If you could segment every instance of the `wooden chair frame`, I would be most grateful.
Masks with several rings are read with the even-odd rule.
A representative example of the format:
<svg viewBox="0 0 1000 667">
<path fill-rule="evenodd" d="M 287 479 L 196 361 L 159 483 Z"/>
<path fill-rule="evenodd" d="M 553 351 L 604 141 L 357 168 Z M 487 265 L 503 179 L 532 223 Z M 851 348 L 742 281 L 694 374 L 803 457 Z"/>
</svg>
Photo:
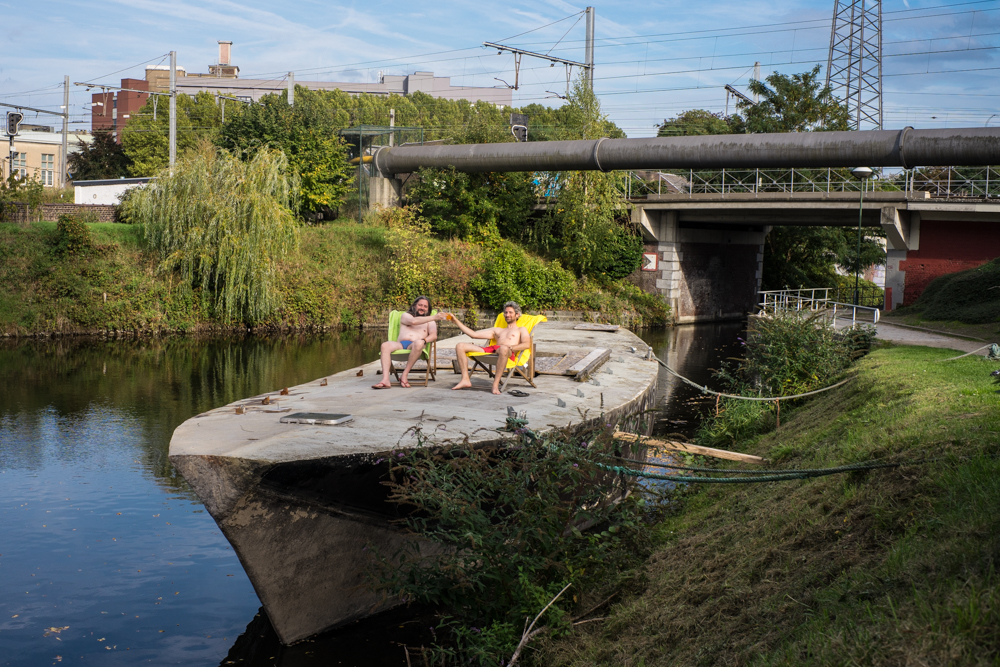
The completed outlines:
<svg viewBox="0 0 1000 667">
<path fill-rule="evenodd" d="M 421 353 L 421 357 L 417 363 L 421 360 L 425 361 L 427 368 L 412 368 L 410 372 L 410 378 L 415 374 L 423 374 L 423 381 L 422 386 L 427 387 L 430 380 L 436 381 L 436 366 L 437 362 L 436 347 L 437 341 L 433 341 L 429 343 L 425 343 L 424 349 Z M 399 384 L 401 374 L 411 351 L 402 349 L 390 353 L 390 372 L 395 379 L 395 383 Z M 396 363 L 402 363 L 403 367 L 397 367 Z M 437 314 L 436 309 L 430 314 Z M 398 359 L 393 357 L 405 357 L 406 358 Z M 418 380 L 415 384 L 421 384 Z"/>
<path fill-rule="evenodd" d="M 511 367 L 506 367 L 506 363 L 501 373 L 503 378 L 500 388 L 501 392 L 505 391 L 510 380 L 516 372 L 534 388 L 538 389 L 533 380 L 535 376 L 534 363 L 536 349 L 533 337 L 529 333 L 529 345 L 530 355 L 526 365 L 515 365 Z M 499 355 L 495 354 L 475 355 L 466 358 L 473 363 L 469 367 L 470 376 L 477 368 L 487 373 L 492 380 L 495 376 L 495 369 L 500 362 Z M 456 373 L 460 372 L 457 359 L 454 363 Z"/>
</svg>

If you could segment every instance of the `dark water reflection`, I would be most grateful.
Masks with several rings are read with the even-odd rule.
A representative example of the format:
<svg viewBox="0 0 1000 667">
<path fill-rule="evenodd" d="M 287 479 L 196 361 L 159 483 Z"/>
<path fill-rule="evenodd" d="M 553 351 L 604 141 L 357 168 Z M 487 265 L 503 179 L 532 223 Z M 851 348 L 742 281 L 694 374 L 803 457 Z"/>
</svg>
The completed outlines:
<svg viewBox="0 0 1000 667">
<path fill-rule="evenodd" d="M 406 664 L 402 646 L 426 644 L 432 619 L 427 611 L 400 609 L 291 647 L 280 647 L 240 564 L 224 537 L 167 458 L 169 439 L 176 426 L 193 415 L 240 398 L 311 380 L 376 358 L 380 335 L 351 333 L 342 335 L 237 339 L 177 338 L 137 341 L 60 340 L 0 343 L 0 650 L 0 666 L 177 664 L 316 665 Z M 660 357 L 696 381 L 707 381 L 719 358 L 735 354 L 739 325 L 705 325 L 642 334 Z M 690 432 L 696 426 L 698 394 L 661 371 L 655 433 Z"/>
<path fill-rule="evenodd" d="M 95 664 L 218 664 L 258 610 L 259 601 L 232 550 L 198 500 L 172 468 L 167 457 L 170 436 L 178 424 L 201 411 L 244 397 L 296 384 L 376 358 L 379 336 L 352 333 L 347 335 L 213 340 L 182 338 L 137 341 L 57 340 L 0 344 L 0 665 Z"/>
</svg>

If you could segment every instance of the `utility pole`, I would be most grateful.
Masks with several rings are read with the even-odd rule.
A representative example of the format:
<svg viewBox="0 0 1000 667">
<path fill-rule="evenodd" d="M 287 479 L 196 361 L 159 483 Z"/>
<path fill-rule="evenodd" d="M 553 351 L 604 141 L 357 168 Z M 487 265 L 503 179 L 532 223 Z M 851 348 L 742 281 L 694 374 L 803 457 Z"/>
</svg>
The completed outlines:
<svg viewBox="0 0 1000 667">
<path fill-rule="evenodd" d="M 68 136 L 69 114 L 69 76 L 64 74 L 63 124 L 62 127 L 62 154 L 60 162 L 60 170 L 58 178 L 57 187 L 61 188 L 65 186 L 68 170 Z"/>
<path fill-rule="evenodd" d="M 295 87 L 294 72 L 289 71 L 287 79 L 287 102 L 289 106 L 294 106 L 294 89 Z"/>
<path fill-rule="evenodd" d="M 389 127 L 394 129 L 395 123 L 395 111 L 393 107 L 389 113 Z M 388 146 L 393 148 L 394 144 L 394 131 L 390 129 Z"/>
<path fill-rule="evenodd" d="M 586 35 L 585 60 L 588 73 L 587 78 L 591 91 L 593 90 L 594 72 L 594 34 L 595 12 L 594 7 L 586 7 Z"/>
<path fill-rule="evenodd" d="M 754 65 L 754 80 L 760 82 L 760 63 L 758 60 Z M 753 95 L 753 100 L 755 104 L 759 102 L 759 95 L 755 92 Z"/>
<path fill-rule="evenodd" d="M 176 100 L 177 96 L 176 87 L 176 51 L 170 51 L 169 106 L 169 166 L 172 175 L 176 160 L 176 142 L 177 138 L 176 111 Z"/>
</svg>

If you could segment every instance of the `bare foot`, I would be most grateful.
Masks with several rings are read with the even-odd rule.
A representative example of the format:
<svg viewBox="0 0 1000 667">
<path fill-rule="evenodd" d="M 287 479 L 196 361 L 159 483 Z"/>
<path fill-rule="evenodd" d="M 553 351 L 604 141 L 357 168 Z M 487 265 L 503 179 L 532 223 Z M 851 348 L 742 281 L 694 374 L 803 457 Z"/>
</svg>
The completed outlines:
<svg viewBox="0 0 1000 667">
<path fill-rule="evenodd" d="M 410 385 L 407 378 L 401 376 L 400 381 L 400 386 L 404 388 L 410 388 Z"/>
<path fill-rule="evenodd" d="M 471 380 L 467 380 L 463 379 L 456 385 L 451 390 L 457 390 L 467 388 L 472 388 Z"/>
<path fill-rule="evenodd" d="M 493 386 L 492 389 L 492 393 L 495 395 L 500 395 L 503 393 L 499 390 L 499 386 Z"/>
<path fill-rule="evenodd" d="M 386 389 L 391 388 L 391 383 L 387 383 L 383 381 L 372 386 L 373 389 Z"/>
</svg>

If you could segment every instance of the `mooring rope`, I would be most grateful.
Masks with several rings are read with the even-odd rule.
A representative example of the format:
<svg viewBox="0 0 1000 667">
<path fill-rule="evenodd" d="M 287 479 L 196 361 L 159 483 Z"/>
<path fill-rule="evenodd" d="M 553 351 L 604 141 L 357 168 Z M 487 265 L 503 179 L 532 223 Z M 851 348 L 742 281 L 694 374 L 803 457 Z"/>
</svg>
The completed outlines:
<svg viewBox="0 0 1000 667">
<path fill-rule="evenodd" d="M 996 343 L 990 343 L 970 352 L 957 356 L 936 361 L 942 362 L 960 359 L 961 358 L 975 354 L 983 349 L 992 348 L 1000 348 L 1000 346 Z M 1000 350 L 995 350 L 991 349 L 991 353 L 984 358 L 993 359 L 1000 358 Z M 996 354 L 993 352 L 999 352 Z"/>
<path fill-rule="evenodd" d="M 683 376 L 669 366 L 655 355 L 650 348 L 649 355 L 661 366 L 670 373 L 686 383 L 698 389 L 704 394 L 710 394 L 723 397 L 741 400 L 756 401 L 763 401 L 767 402 L 771 401 L 790 400 L 809 396 L 824 392 L 843 385 L 852 380 L 855 376 L 850 377 L 838 383 L 816 390 L 800 394 L 786 396 L 770 397 L 750 397 L 730 394 L 721 392 L 717 392 L 695 382 Z"/>
</svg>

